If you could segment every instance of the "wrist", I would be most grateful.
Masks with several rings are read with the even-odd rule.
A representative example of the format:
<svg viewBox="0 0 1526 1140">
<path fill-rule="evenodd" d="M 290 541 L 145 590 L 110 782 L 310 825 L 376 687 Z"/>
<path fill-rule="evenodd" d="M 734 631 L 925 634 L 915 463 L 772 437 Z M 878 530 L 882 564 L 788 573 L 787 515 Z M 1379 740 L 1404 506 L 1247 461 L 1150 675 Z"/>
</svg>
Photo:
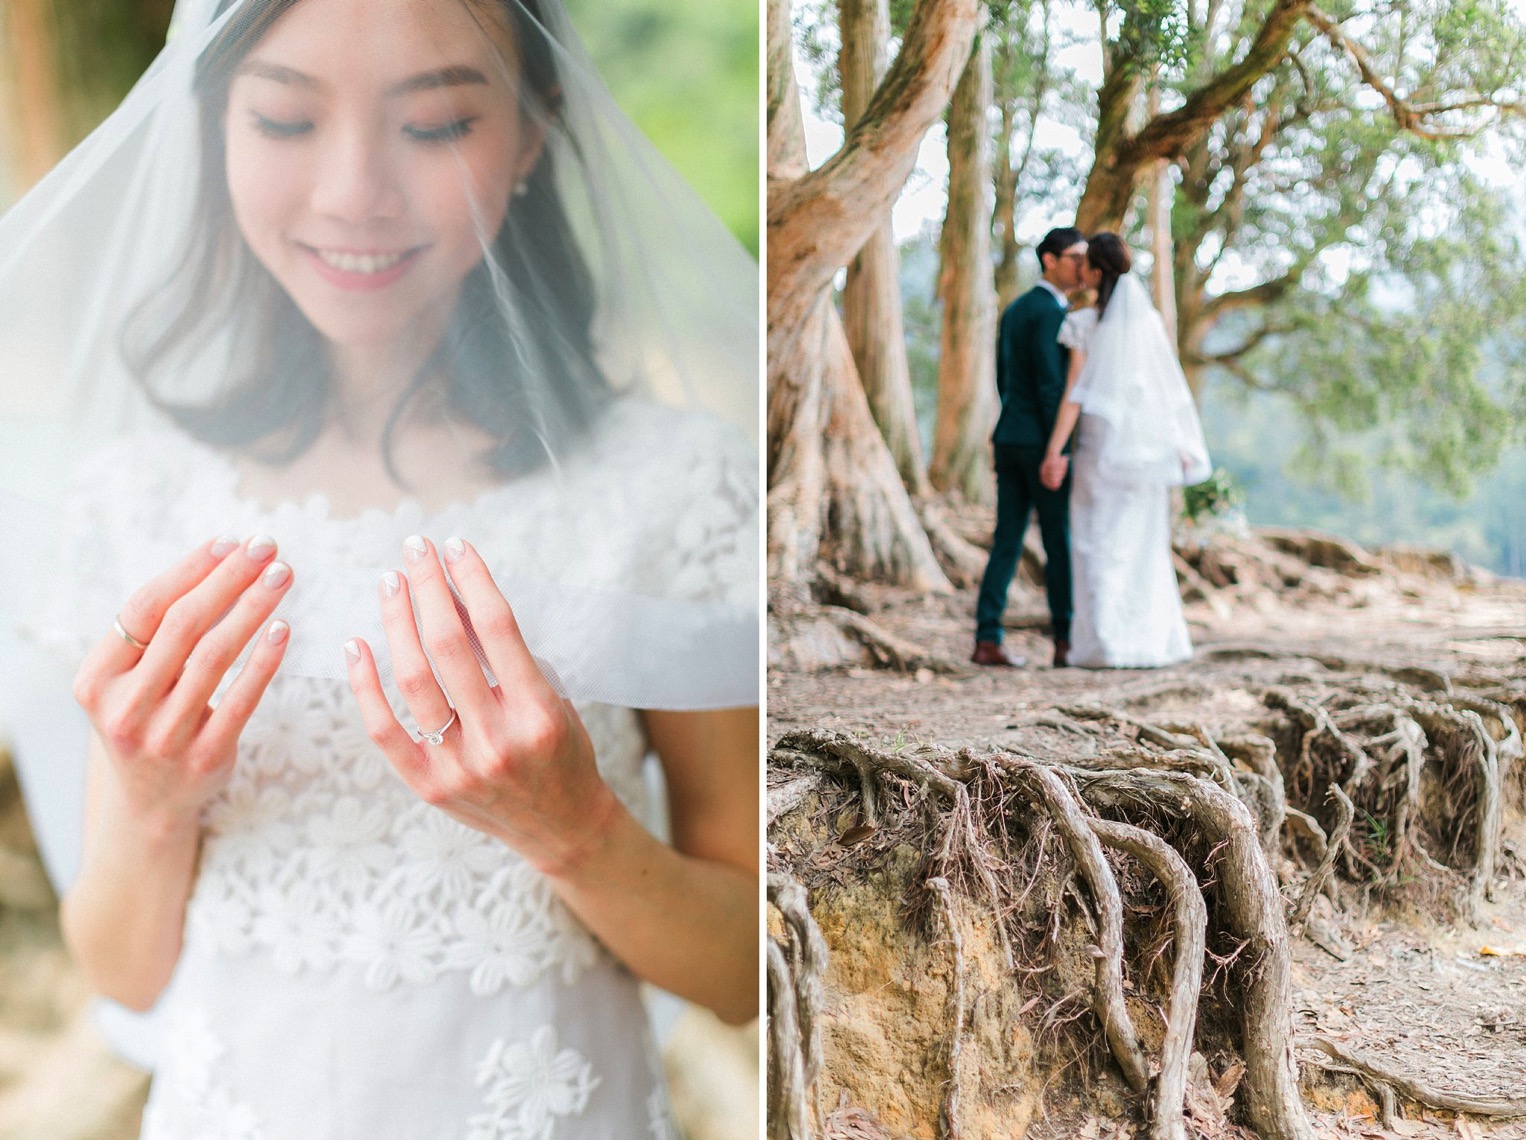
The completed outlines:
<svg viewBox="0 0 1526 1140">
<path fill-rule="evenodd" d="M 597 876 L 616 847 L 622 828 L 634 820 L 608 784 L 599 779 L 592 801 L 580 816 L 575 831 L 558 844 L 547 846 L 547 850 L 537 858 L 530 860 L 536 869 L 549 878 L 566 883 L 573 883 L 591 876 Z"/>
</svg>

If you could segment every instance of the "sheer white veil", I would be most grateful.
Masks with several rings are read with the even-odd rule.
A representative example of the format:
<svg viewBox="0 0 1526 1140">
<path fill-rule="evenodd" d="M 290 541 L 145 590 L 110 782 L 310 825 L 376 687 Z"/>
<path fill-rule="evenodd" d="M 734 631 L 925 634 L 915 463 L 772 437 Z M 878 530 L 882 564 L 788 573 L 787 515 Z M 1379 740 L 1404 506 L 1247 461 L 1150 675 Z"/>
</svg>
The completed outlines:
<svg viewBox="0 0 1526 1140">
<path fill-rule="evenodd" d="M 614 104 L 556 0 L 391 0 L 364 13 L 355 0 L 179 0 L 168 45 L 116 112 L 0 221 L 0 513 L 9 539 L 0 555 L 0 719 L 9 731 L 50 870 L 67 882 L 76 860 L 84 726 L 68 695 L 69 676 L 131 590 L 216 533 L 270 526 L 297 578 L 278 612 L 293 630 L 283 673 L 343 679 L 342 642 L 357 635 L 384 649 L 374 589 L 405 535 L 534 515 L 544 526 L 476 536 L 535 653 L 570 697 L 636 708 L 709 708 L 758 703 L 757 265 Z M 454 302 L 414 308 L 439 315 L 436 343 L 388 397 L 388 430 L 361 459 L 396 472 L 371 502 L 342 506 L 354 463 L 320 442 L 336 402 L 333 332 L 387 319 L 391 278 L 430 301 L 428 280 L 451 278 Z M 252 206 L 234 191 L 235 137 L 253 141 L 260 194 L 273 201 L 306 177 L 344 177 L 374 196 L 361 240 L 310 211 L 270 223 L 266 236 L 295 261 L 283 270 L 248 236 Z M 256 122 L 235 97 L 248 60 L 317 4 L 370 19 L 343 38 L 313 36 L 262 68 Z M 371 82 L 379 94 L 358 111 L 343 101 Z M 388 71 L 399 58 L 428 64 L 424 77 Z M 481 140 L 506 123 L 498 153 Z M 443 442 L 420 462 L 423 436 Z"/>
<path fill-rule="evenodd" d="M 1070 397 L 1086 414 L 1106 421 L 1109 429 L 1087 447 L 1096 447 L 1095 462 L 1102 477 L 1135 483 L 1155 483 L 1168 486 L 1197 484 L 1210 476 L 1211 467 L 1196 406 L 1169 337 L 1144 285 L 1130 272 L 1120 276 L 1101 318 L 1087 345 L 1082 373 Z"/>
</svg>

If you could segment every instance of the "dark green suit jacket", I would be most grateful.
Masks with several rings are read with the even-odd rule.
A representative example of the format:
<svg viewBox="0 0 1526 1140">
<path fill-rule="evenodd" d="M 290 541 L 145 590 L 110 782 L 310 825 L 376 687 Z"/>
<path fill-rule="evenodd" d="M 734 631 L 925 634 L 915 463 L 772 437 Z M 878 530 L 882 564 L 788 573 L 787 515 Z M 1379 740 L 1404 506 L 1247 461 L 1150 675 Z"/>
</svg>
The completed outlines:
<svg viewBox="0 0 1526 1140">
<path fill-rule="evenodd" d="M 993 437 L 994 444 L 1046 447 L 1064 394 L 1070 353 L 1057 339 L 1067 310 L 1046 288 L 1037 285 L 1008 306 L 1001 316 L 996 354 L 996 382 L 1002 406 Z"/>
</svg>

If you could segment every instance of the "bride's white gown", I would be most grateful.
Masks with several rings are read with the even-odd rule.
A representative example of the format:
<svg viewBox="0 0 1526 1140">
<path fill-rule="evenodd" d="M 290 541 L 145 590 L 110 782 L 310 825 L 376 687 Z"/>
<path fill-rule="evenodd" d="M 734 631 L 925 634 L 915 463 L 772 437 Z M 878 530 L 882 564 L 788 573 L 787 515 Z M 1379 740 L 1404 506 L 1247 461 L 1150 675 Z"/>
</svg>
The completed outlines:
<svg viewBox="0 0 1526 1140">
<path fill-rule="evenodd" d="M 1172 560 L 1170 487 L 1161 483 L 1120 478 L 1100 468 L 1097 459 L 1115 429 L 1107 419 L 1082 412 L 1071 464 L 1070 522 L 1074 612 L 1069 663 L 1089 667 L 1156 667 L 1190 659 L 1192 646 L 1181 608 L 1179 588 Z M 1058 339 L 1072 349 L 1085 351 L 1099 324 L 1095 307 L 1069 313 Z"/>
<path fill-rule="evenodd" d="M 635 980 L 561 904 L 542 877 L 512 851 L 417 799 L 369 740 L 343 681 L 278 674 L 242 739 L 233 779 L 204 815 L 205 843 L 189 906 L 182 957 L 165 997 L 164 1051 L 144 1118 L 143 1140 L 663 1140 L 674 1137 L 663 1073 Z M 304 609 L 296 591 L 332 588 L 303 574 L 303 566 L 355 567 L 360 590 L 374 595 L 374 566 L 396 565 L 405 534 L 462 535 L 490 556 L 550 562 L 591 584 L 661 576 L 675 596 L 752 598 L 756 579 L 756 468 L 747 445 L 720 448 L 709 420 L 625 401 L 574 463 L 516 480 L 432 516 L 413 503 L 336 520 L 321 497 L 266 510 L 239 495 L 235 469 L 216 454 L 177 435 L 123 441 L 87 471 L 69 511 L 79 580 L 67 586 L 78 604 L 113 610 L 135 585 L 143 546 L 186 549 L 217 533 L 274 534 L 298 577 L 281 613 Z M 642 816 L 645 737 L 632 709 L 581 703 L 602 773 L 624 801 Z"/>
</svg>

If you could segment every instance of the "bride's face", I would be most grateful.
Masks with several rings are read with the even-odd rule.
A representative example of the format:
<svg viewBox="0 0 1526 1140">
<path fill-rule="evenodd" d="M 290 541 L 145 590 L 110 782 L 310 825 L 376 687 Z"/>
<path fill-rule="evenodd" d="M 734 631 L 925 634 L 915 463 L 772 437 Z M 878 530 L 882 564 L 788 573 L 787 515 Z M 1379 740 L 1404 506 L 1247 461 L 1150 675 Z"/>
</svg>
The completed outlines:
<svg viewBox="0 0 1526 1140">
<path fill-rule="evenodd" d="M 1080 273 L 1081 283 L 1084 288 L 1094 290 L 1098 288 L 1103 278 L 1103 271 L 1092 264 L 1089 258 L 1081 262 Z"/>
<path fill-rule="evenodd" d="M 317 329 L 333 343 L 344 346 L 383 345 L 411 335 L 439 335 L 465 279 L 501 226 L 515 185 L 530 172 L 539 156 L 543 133 L 521 113 L 514 56 L 507 34 L 457 0 L 301 0 L 277 20 L 243 60 L 231 84 L 225 123 L 227 184 L 237 224 L 250 249 Z"/>
</svg>

